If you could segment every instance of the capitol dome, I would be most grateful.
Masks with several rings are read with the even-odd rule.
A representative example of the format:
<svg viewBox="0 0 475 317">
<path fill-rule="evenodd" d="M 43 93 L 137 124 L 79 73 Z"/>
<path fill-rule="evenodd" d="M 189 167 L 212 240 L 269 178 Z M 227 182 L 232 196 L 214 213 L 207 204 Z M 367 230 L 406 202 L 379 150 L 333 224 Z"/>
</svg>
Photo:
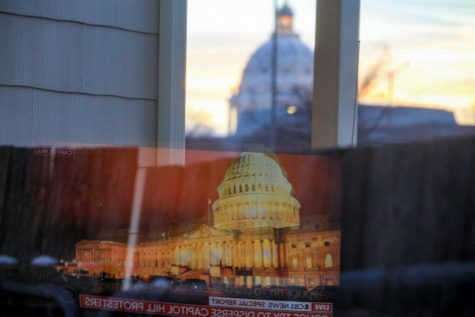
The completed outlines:
<svg viewBox="0 0 475 317">
<path fill-rule="evenodd" d="M 293 11 L 285 4 L 278 12 L 278 24 L 276 44 L 277 57 L 276 62 L 276 103 L 277 117 L 286 118 L 288 106 L 303 106 L 301 93 L 302 89 L 311 94 L 313 86 L 313 74 L 314 56 L 313 52 L 306 44 L 302 42 L 298 34 L 293 31 Z M 244 70 L 238 92 L 230 98 L 231 111 L 237 115 L 237 134 L 242 136 L 251 134 L 270 123 L 270 111 L 272 107 L 272 72 L 273 36 L 259 47 L 251 56 Z"/>
<path fill-rule="evenodd" d="M 221 229 L 240 230 L 252 228 L 271 227 L 276 228 L 295 227 L 300 225 L 299 211 L 300 203 L 291 195 L 292 186 L 287 179 L 283 170 L 276 160 L 268 155 L 261 153 L 252 153 L 248 152 L 235 159 L 227 171 L 222 182 L 218 187 L 218 193 L 219 197 L 212 205 L 214 216 L 214 226 Z"/>
</svg>

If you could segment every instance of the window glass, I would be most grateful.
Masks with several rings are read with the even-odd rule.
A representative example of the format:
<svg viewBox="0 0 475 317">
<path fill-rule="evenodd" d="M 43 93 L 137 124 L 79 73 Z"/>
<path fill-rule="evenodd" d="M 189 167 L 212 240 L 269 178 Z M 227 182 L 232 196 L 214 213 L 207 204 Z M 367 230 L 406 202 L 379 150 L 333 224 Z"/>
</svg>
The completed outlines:
<svg viewBox="0 0 475 317">
<path fill-rule="evenodd" d="M 472 19 L 475 9 L 473 2 L 469 0 L 458 1 L 456 5 L 451 1 L 446 0 L 428 1 L 423 0 L 415 1 L 406 0 L 395 1 L 361 0 L 360 36 L 359 95 L 358 141 L 360 145 L 415 141 L 419 140 L 475 134 L 475 97 L 473 88 L 475 68 L 475 24 Z"/>
<path fill-rule="evenodd" d="M 161 315 L 181 317 L 299 317 L 332 316 L 335 301 L 342 315 L 430 315 L 453 313 L 464 317 L 473 314 L 473 223 L 473 138 L 363 149 L 311 150 L 312 123 L 313 83 L 334 83 L 324 76 L 314 80 L 314 72 L 327 62 L 314 51 L 315 29 L 339 47 L 356 28 L 332 27 L 323 32 L 315 13 L 328 13 L 326 23 L 344 15 L 357 24 L 356 0 L 138 0 L 78 1 L 0 1 L 0 316 L 46 316 Z M 338 116 L 357 127 L 360 146 L 474 134 L 475 8 L 474 0 L 405 0 L 395 1 L 361 0 L 361 41 L 359 95 L 357 102 L 333 102 L 328 108 L 352 110 L 358 118 L 339 111 Z M 356 63 L 348 63 L 338 53 L 332 56 L 341 60 L 327 65 L 348 67 L 326 73 L 356 74 Z M 336 127 L 329 116 L 315 116 L 331 126 Z M 347 96 L 347 89 L 336 89 L 338 97 Z M 349 82 L 350 90 L 358 87 L 348 75 Z"/>
<path fill-rule="evenodd" d="M 260 144 L 272 148 L 300 150 L 309 148 L 310 142 L 311 106 L 312 102 L 316 4 L 316 0 L 264 1 L 232 1 L 205 0 L 189 2 L 188 25 L 186 117 L 187 148 L 242 148 L 252 144 Z"/>
</svg>

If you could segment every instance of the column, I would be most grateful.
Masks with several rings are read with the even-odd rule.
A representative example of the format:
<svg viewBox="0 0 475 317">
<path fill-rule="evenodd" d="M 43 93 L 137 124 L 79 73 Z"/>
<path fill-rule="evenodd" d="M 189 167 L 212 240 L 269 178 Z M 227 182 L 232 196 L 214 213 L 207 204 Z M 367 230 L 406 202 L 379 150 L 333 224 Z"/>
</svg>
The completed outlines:
<svg viewBox="0 0 475 317">
<path fill-rule="evenodd" d="M 208 268 L 210 265 L 210 244 L 207 242 L 206 242 L 203 247 L 203 268 Z"/>
<path fill-rule="evenodd" d="M 237 241 L 233 241 L 232 244 L 232 266 L 235 268 L 239 266 L 238 261 L 238 243 Z"/>
<path fill-rule="evenodd" d="M 246 266 L 246 248 L 247 244 L 244 242 L 240 242 L 239 252 L 240 252 L 239 260 L 241 268 Z"/>
<path fill-rule="evenodd" d="M 245 265 L 248 269 L 252 268 L 254 264 L 254 249 L 253 242 L 251 241 L 246 241 L 245 246 L 245 259 L 246 257 Z"/>
<path fill-rule="evenodd" d="M 278 249 L 276 241 L 272 241 L 272 251 L 273 267 L 275 268 L 279 268 L 279 256 Z"/>
<path fill-rule="evenodd" d="M 229 264 L 229 243 L 226 241 L 222 243 L 223 257 L 223 266 L 228 266 Z"/>
<path fill-rule="evenodd" d="M 182 266 L 184 265 L 184 250 L 181 246 L 179 249 L 179 265 Z"/>
<path fill-rule="evenodd" d="M 317 0 L 317 25 L 315 61 L 314 102 L 312 112 L 312 148 L 322 148 L 347 147 L 356 144 L 357 115 L 356 106 L 359 39 L 359 22 L 360 0 Z"/>
<path fill-rule="evenodd" d="M 230 241 L 226 241 L 223 248 L 225 256 L 225 260 L 224 262 L 225 266 L 232 266 L 232 242 Z"/>
<path fill-rule="evenodd" d="M 266 238 L 263 242 L 263 247 L 262 245 L 263 250 L 262 255 L 263 253 L 263 264 L 265 268 L 271 267 L 272 259 L 271 249 L 269 240 L 267 239 Z"/>
<path fill-rule="evenodd" d="M 218 242 L 217 245 L 217 251 L 216 249 L 217 257 L 217 261 L 216 265 L 221 266 L 225 265 L 224 264 L 224 254 L 223 242 Z"/>
<path fill-rule="evenodd" d="M 191 244 L 189 248 L 190 256 L 190 268 L 195 269 L 196 267 L 196 246 L 195 244 Z"/>
<path fill-rule="evenodd" d="M 198 269 L 202 269 L 203 267 L 203 254 L 202 243 L 198 243 L 197 246 L 197 267 Z"/>
<path fill-rule="evenodd" d="M 186 34 L 187 0 L 165 0 L 159 2 L 159 37 L 158 44 L 159 52 L 158 67 L 160 71 L 158 75 L 158 95 L 160 96 L 158 100 L 157 119 L 157 146 L 159 149 L 157 152 L 157 161 L 159 165 L 170 165 L 175 164 L 184 165 L 185 133 L 185 88 L 186 60 Z"/>
<path fill-rule="evenodd" d="M 284 267 L 288 267 L 289 264 L 288 259 L 288 253 L 287 251 L 288 243 L 289 242 L 285 241 L 281 243 L 281 248 L 282 260 L 282 264 Z"/>
<path fill-rule="evenodd" d="M 259 268 L 263 266 L 263 249 L 262 244 L 260 240 L 255 240 L 254 243 L 254 257 L 255 267 L 259 267 Z"/>
<path fill-rule="evenodd" d="M 213 266 L 215 266 L 219 263 L 218 258 L 218 246 L 216 242 L 212 242 L 211 254 L 212 258 L 211 262 Z"/>
</svg>

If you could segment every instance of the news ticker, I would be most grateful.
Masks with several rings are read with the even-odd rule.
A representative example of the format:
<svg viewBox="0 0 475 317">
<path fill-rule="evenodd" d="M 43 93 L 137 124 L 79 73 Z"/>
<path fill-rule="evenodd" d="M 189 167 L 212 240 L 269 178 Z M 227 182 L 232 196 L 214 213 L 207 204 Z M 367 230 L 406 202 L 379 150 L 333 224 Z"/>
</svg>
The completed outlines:
<svg viewBox="0 0 475 317">
<path fill-rule="evenodd" d="M 209 305 L 199 305 L 154 301 L 129 298 L 110 297 L 82 294 L 79 296 L 81 308 L 137 313 L 142 313 L 152 315 L 192 317 L 333 317 L 333 303 L 308 302 L 280 301 L 221 297 L 209 297 Z"/>
</svg>

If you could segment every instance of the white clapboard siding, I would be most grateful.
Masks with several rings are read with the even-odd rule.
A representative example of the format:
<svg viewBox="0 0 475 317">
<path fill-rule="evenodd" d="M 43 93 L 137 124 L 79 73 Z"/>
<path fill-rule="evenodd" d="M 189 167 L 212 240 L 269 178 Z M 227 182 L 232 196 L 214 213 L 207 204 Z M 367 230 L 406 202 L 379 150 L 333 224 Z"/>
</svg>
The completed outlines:
<svg viewBox="0 0 475 317">
<path fill-rule="evenodd" d="M 0 0 L 0 11 L 3 11 L 15 14 L 26 15 L 62 20 L 69 20 L 84 23 L 102 25 L 127 29 L 140 32 L 154 33 L 158 33 L 158 0 Z"/>
<path fill-rule="evenodd" d="M 70 145 L 91 144 L 114 145 L 154 146 L 156 137 L 156 123 L 157 109 L 155 101 L 133 100 L 115 97 L 82 95 L 44 91 L 26 88 L 0 87 L 0 145 L 28 146 L 49 145 Z"/>
<path fill-rule="evenodd" d="M 158 36 L 154 35 L 129 32 L 123 30 L 42 19 L 7 15 L 0 13 L 0 84 L 10 85 L 29 86 L 58 91 L 90 93 L 91 94 L 114 95 L 135 98 L 157 99 Z"/>
</svg>

